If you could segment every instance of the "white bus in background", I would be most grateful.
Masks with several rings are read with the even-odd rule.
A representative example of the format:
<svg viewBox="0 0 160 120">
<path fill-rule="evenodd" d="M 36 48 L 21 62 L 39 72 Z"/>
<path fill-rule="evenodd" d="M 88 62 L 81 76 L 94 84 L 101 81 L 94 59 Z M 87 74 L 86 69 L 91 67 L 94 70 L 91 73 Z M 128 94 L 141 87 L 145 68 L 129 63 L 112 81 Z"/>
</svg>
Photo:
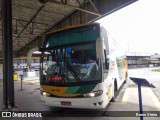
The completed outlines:
<svg viewBox="0 0 160 120">
<path fill-rule="evenodd" d="M 122 84 L 127 78 L 128 69 L 127 66 L 127 62 L 125 58 L 125 54 L 121 48 L 117 44 L 107 32 L 105 27 L 98 23 L 93 23 L 89 24 L 81 25 L 55 31 L 46 35 L 44 45 L 42 49 L 40 68 L 41 101 L 46 105 L 50 106 L 61 107 L 75 108 L 92 109 L 98 109 L 105 108 L 111 100 L 114 101 L 115 99 L 115 94 L 118 90 Z M 47 58 L 47 65 L 45 69 L 43 68 L 44 64 L 44 57 Z M 45 55 L 45 52 L 50 53 Z"/>
</svg>

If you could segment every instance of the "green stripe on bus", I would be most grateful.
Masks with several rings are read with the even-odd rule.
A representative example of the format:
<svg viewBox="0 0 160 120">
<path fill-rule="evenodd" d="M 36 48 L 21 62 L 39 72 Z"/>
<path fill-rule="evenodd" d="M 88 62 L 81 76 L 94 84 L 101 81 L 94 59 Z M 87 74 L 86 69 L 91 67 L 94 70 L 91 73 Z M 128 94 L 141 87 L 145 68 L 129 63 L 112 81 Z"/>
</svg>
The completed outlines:
<svg viewBox="0 0 160 120">
<path fill-rule="evenodd" d="M 87 85 L 81 86 L 77 92 L 75 93 L 78 94 L 82 94 L 91 92 L 95 87 L 97 84 L 93 84 L 91 85 Z"/>
<path fill-rule="evenodd" d="M 68 87 L 68 88 L 65 92 L 64 94 L 71 94 L 76 93 L 76 92 L 80 87 L 81 86 L 77 86 L 73 87 Z"/>
</svg>

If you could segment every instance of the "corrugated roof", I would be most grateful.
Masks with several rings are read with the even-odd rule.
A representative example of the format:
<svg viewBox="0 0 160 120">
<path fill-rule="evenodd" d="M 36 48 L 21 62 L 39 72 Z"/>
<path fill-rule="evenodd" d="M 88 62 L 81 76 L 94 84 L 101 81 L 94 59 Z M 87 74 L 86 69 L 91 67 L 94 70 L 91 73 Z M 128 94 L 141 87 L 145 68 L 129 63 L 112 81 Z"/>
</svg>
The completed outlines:
<svg viewBox="0 0 160 120">
<path fill-rule="evenodd" d="M 79 11 L 83 13 L 87 13 L 88 14 L 81 15 L 83 23 L 84 23 L 84 19 L 88 19 L 88 16 L 90 16 L 90 19 L 93 19 L 100 16 L 100 13 L 105 14 L 105 12 L 109 12 L 110 13 L 128 5 L 138 0 L 127 0 L 115 1 L 117 0 L 112 1 L 100 0 L 102 1 L 94 0 L 50 0 L 45 4 L 43 5 L 38 3 L 38 0 L 12 0 L 12 15 L 13 43 L 13 49 L 14 51 L 18 51 L 20 50 L 36 39 L 40 36 L 44 35 L 47 31 L 49 31 L 53 29 L 54 25 L 58 23 L 67 17 L 71 17 L 73 16 L 68 16 L 74 12 L 72 11 Z M 2 50 L 2 22 L 0 22 L 0 32 L 1 30 L 0 39 L 0 53 Z M 74 19 L 66 19 L 72 23 Z M 0 12 L 1 10 L 1 0 L 0 2 Z M 77 20 L 79 24 L 80 19 L 77 19 Z M 0 16 L 1 19 L 3 17 L 1 16 Z M 94 15 L 94 17 L 92 16 L 90 15 Z M 68 23 L 65 24 L 69 24 L 69 22 Z"/>
</svg>

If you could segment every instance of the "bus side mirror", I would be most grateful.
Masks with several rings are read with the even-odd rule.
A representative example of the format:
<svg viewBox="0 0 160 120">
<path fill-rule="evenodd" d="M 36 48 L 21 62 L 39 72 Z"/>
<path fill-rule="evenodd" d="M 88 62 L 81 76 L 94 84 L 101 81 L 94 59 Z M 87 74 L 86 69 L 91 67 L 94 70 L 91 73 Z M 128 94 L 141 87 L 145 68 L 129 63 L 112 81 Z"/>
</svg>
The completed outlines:
<svg viewBox="0 0 160 120">
<path fill-rule="evenodd" d="M 102 58 L 104 57 L 103 51 L 104 53 L 103 48 L 103 41 L 101 37 L 98 37 L 96 41 L 96 55 L 97 59 Z"/>
</svg>

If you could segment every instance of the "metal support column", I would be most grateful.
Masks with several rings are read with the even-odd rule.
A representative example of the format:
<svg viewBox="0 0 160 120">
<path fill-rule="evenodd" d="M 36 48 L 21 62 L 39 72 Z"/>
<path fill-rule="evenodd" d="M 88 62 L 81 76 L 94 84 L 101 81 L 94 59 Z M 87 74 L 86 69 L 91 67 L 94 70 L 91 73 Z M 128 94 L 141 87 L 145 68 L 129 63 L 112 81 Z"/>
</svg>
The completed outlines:
<svg viewBox="0 0 160 120">
<path fill-rule="evenodd" d="M 12 9 L 11 0 L 2 0 L 1 9 L 2 7 L 2 31 L 3 49 L 3 102 L 4 108 L 2 109 L 10 109 L 15 107 L 14 100 L 14 89 L 13 72 L 13 56 L 12 51 L 13 53 L 12 38 Z"/>
<path fill-rule="evenodd" d="M 139 110 L 140 114 L 143 114 L 143 109 L 142 104 L 143 106 L 142 101 L 142 96 L 141 87 L 141 83 L 138 83 L 138 90 L 139 102 Z M 140 116 L 140 120 L 143 120 L 143 116 Z"/>
</svg>

